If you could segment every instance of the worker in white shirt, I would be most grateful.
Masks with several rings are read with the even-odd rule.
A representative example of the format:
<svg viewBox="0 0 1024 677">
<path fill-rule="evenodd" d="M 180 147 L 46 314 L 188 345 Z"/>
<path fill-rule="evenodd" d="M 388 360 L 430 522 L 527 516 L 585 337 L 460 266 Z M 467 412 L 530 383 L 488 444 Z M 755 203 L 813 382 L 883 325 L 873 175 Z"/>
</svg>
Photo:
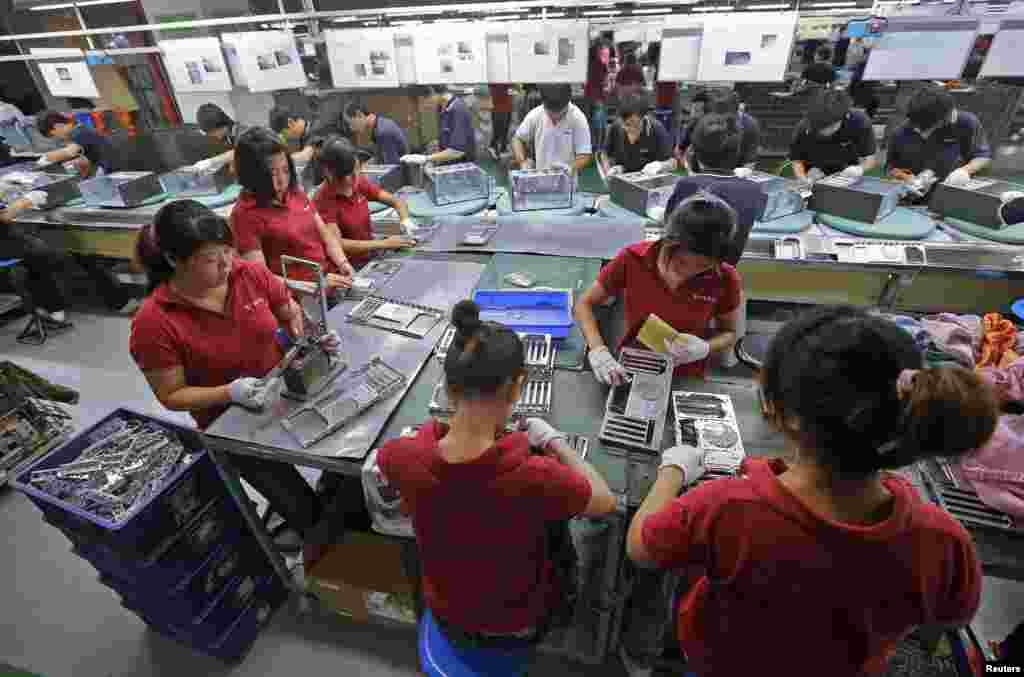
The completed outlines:
<svg viewBox="0 0 1024 677">
<path fill-rule="evenodd" d="M 566 85 L 544 85 L 540 87 L 542 104 L 528 113 L 517 130 L 512 142 L 513 157 L 517 166 L 523 169 L 531 168 L 542 169 L 565 167 L 575 176 L 593 160 L 589 122 L 583 112 L 571 102 L 571 86 Z"/>
</svg>

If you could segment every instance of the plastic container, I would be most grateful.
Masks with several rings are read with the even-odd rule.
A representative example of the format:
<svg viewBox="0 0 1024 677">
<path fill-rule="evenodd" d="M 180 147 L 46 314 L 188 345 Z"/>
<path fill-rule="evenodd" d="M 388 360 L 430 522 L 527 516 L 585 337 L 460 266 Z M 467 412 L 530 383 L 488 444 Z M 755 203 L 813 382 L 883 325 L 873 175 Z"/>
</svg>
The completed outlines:
<svg viewBox="0 0 1024 677">
<path fill-rule="evenodd" d="M 27 496 L 43 513 L 46 521 L 60 529 L 76 545 L 103 545 L 126 557 L 149 558 L 161 543 L 182 530 L 211 499 L 226 495 L 226 490 L 206 452 L 199 432 L 125 409 L 119 408 L 90 428 L 29 466 L 16 476 L 12 485 Z M 134 508 L 123 521 L 115 522 L 96 516 L 40 490 L 28 482 L 33 471 L 52 468 L 75 460 L 96 440 L 101 429 L 118 419 L 132 419 L 154 423 L 176 433 L 191 458 L 177 469 L 166 481 L 162 489 Z"/>
<path fill-rule="evenodd" d="M 501 290 L 485 289 L 474 292 L 473 300 L 480 306 L 480 320 L 499 322 L 518 332 L 548 334 L 555 338 L 566 338 L 574 325 L 572 310 L 572 298 L 570 290 Z"/>
</svg>

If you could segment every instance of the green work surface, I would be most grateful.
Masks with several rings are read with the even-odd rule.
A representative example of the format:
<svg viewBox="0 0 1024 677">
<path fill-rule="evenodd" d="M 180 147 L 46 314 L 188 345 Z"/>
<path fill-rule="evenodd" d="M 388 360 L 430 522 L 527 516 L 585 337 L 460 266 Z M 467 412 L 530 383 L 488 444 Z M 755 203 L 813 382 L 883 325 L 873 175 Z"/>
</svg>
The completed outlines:
<svg viewBox="0 0 1024 677">
<path fill-rule="evenodd" d="M 984 240 L 1011 245 L 1024 245 L 1024 223 L 1015 224 L 999 230 L 994 229 L 957 219 L 946 217 L 942 222 L 950 227 L 967 234 Z"/>
<path fill-rule="evenodd" d="M 375 214 L 383 211 L 390 208 L 389 205 L 375 201 L 371 201 L 368 203 L 368 207 L 371 214 Z"/>
<path fill-rule="evenodd" d="M 601 194 L 606 194 L 610 191 L 598 172 L 595 163 L 591 162 L 579 175 L 577 187 L 577 191 Z M 486 155 L 477 159 L 477 163 L 483 170 L 495 178 L 498 186 L 508 188 L 509 184 L 508 172 L 506 168 L 495 163 L 493 159 Z"/>
<path fill-rule="evenodd" d="M 129 207 L 118 207 L 106 206 L 97 208 L 112 209 L 131 209 L 159 204 L 172 196 L 167 193 L 160 193 L 149 198 L 136 205 Z M 63 205 L 66 207 L 84 207 L 88 206 L 83 198 L 77 198 Z"/>
<path fill-rule="evenodd" d="M 814 213 L 808 210 L 802 212 L 786 216 L 766 222 L 755 222 L 752 233 L 773 234 L 793 234 L 801 232 L 810 227 L 814 221 Z"/>
<path fill-rule="evenodd" d="M 575 300 L 596 281 L 602 262 L 598 259 L 576 258 L 499 253 L 494 255 L 481 275 L 476 289 L 522 289 L 505 281 L 503 277 L 512 272 L 528 273 L 534 280 L 533 288 L 544 287 L 572 290 Z M 560 368 L 577 370 L 583 368 L 586 344 L 578 326 L 574 324 L 567 338 L 559 340 L 555 365 Z"/>
<path fill-rule="evenodd" d="M 821 213 L 817 214 L 818 222 L 828 227 L 856 236 L 874 238 L 902 240 L 921 240 L 930 235 L 938 225 L 925 212 L 909 209 L 905 207 L 899 207 L 892 213 L 874 224 L 855 221 Z"/>
<path fill-rule="evenodd" d="M 234 203 L 238 198 L 242 190 L 241 184 L 233 184 L 225 188 L 220 194 L 208 195 L 191 198 L 212 209 L 214 209 Z M 168 199 L 177 199 L 174 195 Z"/>
</svg>

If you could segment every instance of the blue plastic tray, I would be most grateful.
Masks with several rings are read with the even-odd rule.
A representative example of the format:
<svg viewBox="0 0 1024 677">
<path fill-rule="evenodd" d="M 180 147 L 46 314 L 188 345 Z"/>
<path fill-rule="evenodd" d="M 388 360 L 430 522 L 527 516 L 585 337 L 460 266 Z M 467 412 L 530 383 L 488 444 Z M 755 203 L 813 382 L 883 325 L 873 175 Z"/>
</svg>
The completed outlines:
<svg viewBox="0 0 1024 677">
<path fill-rule="evenodd" d="M 553 338 L 566 338 L 574 324 L 571 295 L 571 291 L 536 290 L 502 290 L 485 289 L 474 292 L 473 300 L 481 307 L 480 320 L 496 322 L 503 324 L 518 332 L 551 334 Z"/>
</svg>

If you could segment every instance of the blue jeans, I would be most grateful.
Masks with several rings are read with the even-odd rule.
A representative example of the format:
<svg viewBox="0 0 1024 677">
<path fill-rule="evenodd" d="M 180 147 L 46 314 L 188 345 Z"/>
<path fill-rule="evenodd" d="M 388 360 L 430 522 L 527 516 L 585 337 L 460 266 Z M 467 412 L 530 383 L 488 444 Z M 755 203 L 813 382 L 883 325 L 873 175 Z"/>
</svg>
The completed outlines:
<svg viewBox="0 0 1024 677">
<path fill-rule="evenodd" d="M 608 124 L 608 111 L 607 106 L 603 103 L 593 103 L 591 113 L 591 119 L 592 147 L 594 152 L 604 150 L 605 135 Z"/>
<path fill-rule="evenodd" d="M 437 624 L 429 608 L 426 608 L 420 622 L 418 646 L 422 670 L 431 677 L 523 677 L 534 657 L 533 647 L 511 650 L 470 648 L 456 647 L 449 641 Z"/>
</svg>

